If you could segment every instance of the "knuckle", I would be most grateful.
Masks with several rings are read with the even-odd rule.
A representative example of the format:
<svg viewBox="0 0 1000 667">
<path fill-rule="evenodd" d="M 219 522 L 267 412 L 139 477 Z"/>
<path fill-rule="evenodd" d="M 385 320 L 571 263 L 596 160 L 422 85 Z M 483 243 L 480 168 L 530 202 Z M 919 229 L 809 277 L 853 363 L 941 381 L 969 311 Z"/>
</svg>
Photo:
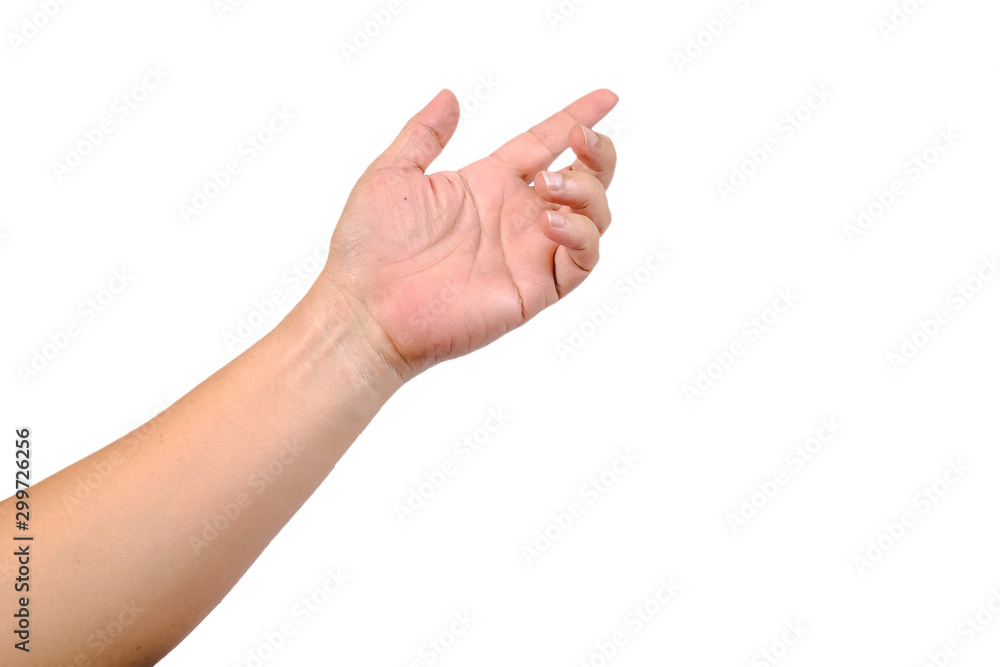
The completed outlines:
<svg viewBox="0 0 1000 667">
<path fill-rule="evenodd" d="M 575 183 L 581 199 L 592 200 L 600 197 L 604 189 L 604 187 L 599 178 L 595 174 L 579 171 L 576 172 Z"/>
<path fill-rule="evenodd" d="M 600 238 L 600 233 L 595 223 L 588 218 L 587 220 L 586 229 L 582 234 L 585 244 L 588 248 L 595 247 L 599 244 Z"/>
</svg>

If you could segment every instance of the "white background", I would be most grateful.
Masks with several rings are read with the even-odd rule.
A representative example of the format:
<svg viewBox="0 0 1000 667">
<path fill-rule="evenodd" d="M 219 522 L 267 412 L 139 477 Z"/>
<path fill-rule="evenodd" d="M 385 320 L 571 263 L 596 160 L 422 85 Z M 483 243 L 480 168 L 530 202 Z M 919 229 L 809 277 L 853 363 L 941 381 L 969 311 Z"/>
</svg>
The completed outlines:
<svg viewBox="0 0 1000 667">
<path fill-rule="evenodd" d="M 388 3 L 248 2 L 221 17 L 212 3 L 69 2 L 23 45 L 10 41 L 40 9 L 32 0 L 7 0 L 0 16 L 0 289 L 3 428 L 33 427 L 36 478 L 51 474 L 143 423 L 239 353 L 225 340 L 273 289 L 286 297 L 252 336 L 267 332 L 307 289 L 285 278 L 327 242 L 354 180 L 413 114 L 445 86 L 455 91 L 469 112 L 433 170 L 459 168 L 595 87 L 614 89 L 622 102 L 598 128 L 615 138 L 621 162 L 610 193 L 615 220 L 602 242 L 602 263 L 582 288 L 531 323 L 481 352 L 431 370 L 398 393 L 233 591 L 162 665 L 281 665 L 763 665 L 774 642 L 784 665 L 921 665 L 953 639 L 958 650 L 947 664 L 988 665 L 1000 655 L 1000 617 L 970 635 L 966 624 L 999 590 L 997 384 L 1000 287 L 982 262 L 998 254 L 998 4 L 986 1 L 904 3 L 913 14 L 889 32 L 890 0 L 644 3 L 636 0 L 572 3 L 409 1 L 350 61 L 341 49 Z M 178 209 L 283 106 L 296 117 L 199 215 L 186 222 Z M 459 470 L 404 524 L 394 508 L 449 458 Z M 107 117 L 115 129 L 61 182 L 52 167 Z M 511 416 L 470 461 L 460 460 L 453 445 L 483 425 L 492 408 Z M 339 567 L 351 579 L 305 622 L 293 609 Z M 167 75 L 123 121 L 113 101 L 143 82 L 145 68 L 158 66 Z M 831 418 L 844 426 L 801 468 L 785 457 Z M 133 279 L 91 322 L 77 310 L 124 268 Z M 575 501 L 584 511 L 534 559 L 523 550 Z M 626 616 L 672 578 L 681 591 L 639 628 Z M 26 381 L 21 370 L 71 321 L 82 331 Z M 584 486 L 610 465 L 620 451 L 637 459 L 592 504 Z M 859 235 L 848 228 L 897 178 L 906 190 Z M 432 664 L 427 646 L 463 611 L 477 620 Z M 968 469 L 928 502 L 914 497 L 944 477 L 950 461 Z M 736 169 L 754 173 L 725 201 L 718 188 Z M 794 305 L 774 321 L 768 309 L 781 289 L 794 295 Z M 620 630 L 627 642 L 606 662 L 597 648 Z M 295 631 L 275 652 L 264 641 L 287 621 Z M 684 395 L 701 371 L 714 375 L 700 396 Z M 671 253 L 667 265 L 648 271 L 651 248 Z M 732 523 L 744 500 L 758 506 L 744 526 Z M 884 533 L 907 512 L 915 519 L 897 538 Z M 764 166 L 743 163 L 774 138 Z M 772 322 L 755 340 L 748 335 L 755 316 Z M 947 152 L 933 150 L 936 135 L 951 130 Z M 744 351 L 729 364 L 723 352 L 736 341 Z M 786 622 L 806 628 L 799 639 L 785 633 Z M 919 334 L 940 309 L 945 323 Z M 780 488 L 767 485 L 777 471 L 788 474 Z M 928 169 L 911 169 L 928 148 Z M 782 119 L 799 112 L 792 134 Z M 614 313 L 593 315 L 610 298 Z"/>
</svg>

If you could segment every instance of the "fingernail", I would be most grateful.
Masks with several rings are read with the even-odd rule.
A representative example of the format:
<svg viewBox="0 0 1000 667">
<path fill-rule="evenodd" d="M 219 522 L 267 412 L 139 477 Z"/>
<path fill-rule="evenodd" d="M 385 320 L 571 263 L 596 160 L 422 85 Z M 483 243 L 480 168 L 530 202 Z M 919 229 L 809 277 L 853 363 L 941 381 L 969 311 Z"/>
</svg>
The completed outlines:
<svg viewBox="0 0 1000 667">
<path fill-rule="evenodd" d="M 561 188 L 564 182 L 564 178 L 562 174 L 555 172 L 542 171 L 542 177 L 548 190 L 555 190 Z"/>
<path fill-rule="evenodd" d="M 583 129 L 587 145 L 591 148 L 595 148 L 598 143 L 598 135 L 590 129 L 585 126 L 580 125 Z"/>
<path fill-rule="evenodd" d="M 565 217 L 561 212 L 549 210 L 548 213 L 548 221 L 551 227 L 558 228 L 563 227 L 566 221 Z"/>
</svg>

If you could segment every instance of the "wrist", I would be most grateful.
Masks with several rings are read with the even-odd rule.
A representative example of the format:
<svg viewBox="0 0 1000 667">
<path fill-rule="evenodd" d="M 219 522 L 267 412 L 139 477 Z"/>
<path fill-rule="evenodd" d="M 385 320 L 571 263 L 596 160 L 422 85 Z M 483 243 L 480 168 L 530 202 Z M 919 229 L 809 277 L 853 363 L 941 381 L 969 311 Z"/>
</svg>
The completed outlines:
<svg viewBox="0 0 1000 667">
<path fill-rule="evenodd" d="M 413 376 L 409 368 L 384 332 L 360 301 L 345 290 L 330 284 L 321 276 L 294 310 L 302 336 L 311 341 L 311 346 L 320 351 L 321 365 L 329 364 L 343 374 L 345 362 L 355 382 L 367 387 L 385 401 L 408 380 Z"/>
</svg>

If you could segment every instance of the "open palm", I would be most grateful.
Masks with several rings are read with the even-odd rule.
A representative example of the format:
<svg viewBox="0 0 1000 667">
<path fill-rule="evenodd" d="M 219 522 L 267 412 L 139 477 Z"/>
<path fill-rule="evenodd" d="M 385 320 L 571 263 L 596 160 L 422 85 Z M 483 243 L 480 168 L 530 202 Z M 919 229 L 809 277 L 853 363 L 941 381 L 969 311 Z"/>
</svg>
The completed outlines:
<svg viewBox="0 0 1000 667">
<path fill-rule="evenodd" d="M 616 158 L 611 140 L 587 130 L 613 108 L 618 98 L 608 90 L 597 90 L 585 96 L 482 159 L 458 171 L 424 174 L 455 132 L 459 115 L 458 103 L 451 91 L 443 91 L 409 121 L 391 146 L 371 164 L 352 191 L 333 236 L 324 277 L 350 296 L 384 333 L 406 374 L 415 374 L 437 362 L 476 350 L 522 324 L 580 284 L 598 262 L 598 239 L 611 221 L 605 190 L 613 175 Z M 557 173 L 543 172 L 566 148 L 573 148 L 577 161 Z"/>
</svg>

